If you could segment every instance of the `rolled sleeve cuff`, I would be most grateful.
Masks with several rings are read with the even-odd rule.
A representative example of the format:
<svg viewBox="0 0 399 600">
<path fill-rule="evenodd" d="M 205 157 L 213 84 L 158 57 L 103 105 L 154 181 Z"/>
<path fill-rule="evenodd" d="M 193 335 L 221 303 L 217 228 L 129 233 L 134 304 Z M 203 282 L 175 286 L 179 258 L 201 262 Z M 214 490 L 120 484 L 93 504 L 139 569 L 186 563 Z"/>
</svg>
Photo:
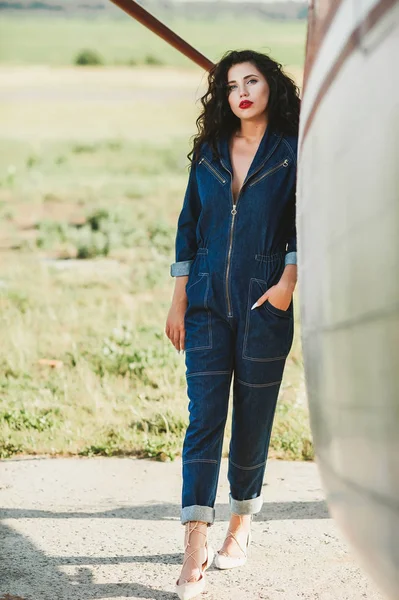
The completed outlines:
<svg viewBox="0 0 399 600">
<path fill-rule="evenodd" d="M 191 264 L 195 261 L 191 260 L 186 260 L 188 261 L 182 261 L 173 263 L 170 268 L 170 273 L 172 277 L 189 275 Z"/>
<path fill-rule="evenodd" d="M 285 258 L 285 265 L 287 265 L 291 264 L 296 265 L 297 263 L 297 252 L 295 251 L 290 252 L 286 253 Z"/>
</svg>

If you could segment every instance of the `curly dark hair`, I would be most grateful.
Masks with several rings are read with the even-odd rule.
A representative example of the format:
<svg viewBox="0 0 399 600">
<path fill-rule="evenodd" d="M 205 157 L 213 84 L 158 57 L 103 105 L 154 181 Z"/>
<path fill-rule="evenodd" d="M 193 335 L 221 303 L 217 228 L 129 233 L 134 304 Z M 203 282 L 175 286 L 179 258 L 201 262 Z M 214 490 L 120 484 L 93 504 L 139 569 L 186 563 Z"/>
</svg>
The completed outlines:
<svg viewBox="0 0 399 600">
<path fill-rule="evenodd" d="M 255 65 L 267 80 L 270 90 L 270 94 L 267 108 L 268 114 L 268 127 L 276 131 L 293 135 L 298 135 L 300 104 L 299 89 L 291 78 L 283 72 L 281 64 L 273 59 L 268 55 L 251 50 L 233 50 L 225 53 L 219 62 L 212 67 L 208 74 L 208 91 L 200 98 L 203 110 L 196 120 L 198 134 L 194 136 L 192 149 L 187 156 L 190 161 L 197 159 L 199 155 L 199 148 L 203 142 L 207 141 L 215 156 L 219 156 L 217 148 L 217 141 L 223 137 L 232 135 L 238 128 L 241 120 L 232 112 L 228 100 L 228 94 L 227 77 L 230 67 L 238 63 L 249 62 Z"/>
</svg>

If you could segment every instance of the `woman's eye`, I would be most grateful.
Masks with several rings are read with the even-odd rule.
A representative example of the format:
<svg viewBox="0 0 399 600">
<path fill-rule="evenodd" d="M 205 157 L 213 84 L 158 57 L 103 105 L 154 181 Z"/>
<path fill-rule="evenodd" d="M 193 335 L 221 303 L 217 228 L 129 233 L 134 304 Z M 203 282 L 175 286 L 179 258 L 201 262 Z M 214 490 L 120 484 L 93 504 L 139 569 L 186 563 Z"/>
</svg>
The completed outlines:
<svg viewBox="0 0 399 600">
<path fill-rule="evenodd" d="M 229 85 L 227 89 L 229 93 L 234 87 L 236 87 L 235 85 Z M 254 79 L 252 79 L 247 82 L 248 83 L 253 82 L 257 83 L 258 80 Z"/>
</svg>

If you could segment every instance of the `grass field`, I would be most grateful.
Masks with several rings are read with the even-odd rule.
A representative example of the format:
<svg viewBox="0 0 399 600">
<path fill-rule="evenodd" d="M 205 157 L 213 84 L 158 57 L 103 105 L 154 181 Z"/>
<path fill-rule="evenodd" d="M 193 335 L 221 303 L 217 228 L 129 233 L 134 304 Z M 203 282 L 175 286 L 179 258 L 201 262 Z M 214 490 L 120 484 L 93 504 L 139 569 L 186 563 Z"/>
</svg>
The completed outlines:
<svg viewBox="0 0 399 600">
<path fill-rule="evenodd" d="M 81 22 L 56 23 L 55 30 L 39 45 L 39 22 L 12 23 L 11 31 L 19 36 L 18 44 L 9 30 L 6 44 L 1 33 L 3 64 L 0 68 L 0 259 L 0 457 L 8 457 L 19 453 L 78 454 L 131 454 L 171 460 L 180 450 L 187 418 L 184 357 L 178 355 L 163 332 L 175 281 L 169 276 L 169 265 L 173 261 L 175 228 L 187 180 L 189 137 L 195 133 L 196 101 L 203 89 L 205 75 L 199 68 L 141 66 L 137 67 L 82 68 L 53 65 L 69 62 L 82 37 L 92 43 L 106 31 L 102 23 L 83 26 Z M 285 372 L 271 443 L 271 456 L 309 460 L 313 455 L 306 402 L 298 317 L 296 313 L 296 336 Z M 13 68 L 10 63 L 44 61 L 52 47 L 60 53 L 49 60 L 52 66 L 27 65 Z M 121 51 L 126 51 L 128 31 L 125 23 L 116 23 L 123 28 L 109 37 L 119 40 Z M 116 44 L 106 43 L 107 60 L 114 61 Z M 300 68 L 292 62 L 292 70 L 300 80 Z M 73 42 L 63 43 L 68 37 L 74 31 Z M 230 439 L 227 427 L 224 453 Z M 200 26 L 195 33 L 201 39 Z"/>
<path fill-rule="evenodd" d="M 13 18 L 4 16 L 0 22 L 0 62 L 11 65 L 34 64 L 45 64 L 55 66 L 73 65 L 76 56 L 82 49 L 89 48 L 97 51 L 103 59 L 104 63 L 111 66 L 119 65 L 142 64 L 152 59 L 161 64 L 196 69 L 195 64 L 161 39 L 137 22 L 130 20 L 112 20 L 99 18 L 90 20 L 23 17 Z M 165 22 L 170 28 L 213 61 L 217 61 L 226 50 L 250 47 L 263 52 L 270 52 L 285 65 L 301 67 L 304 61 L 304 44 L 306 32 L 306 25 L 304 21 L 285 21 L 253 19 L 235 19 L 206 22 L 175 19 Z"/>
</svg>

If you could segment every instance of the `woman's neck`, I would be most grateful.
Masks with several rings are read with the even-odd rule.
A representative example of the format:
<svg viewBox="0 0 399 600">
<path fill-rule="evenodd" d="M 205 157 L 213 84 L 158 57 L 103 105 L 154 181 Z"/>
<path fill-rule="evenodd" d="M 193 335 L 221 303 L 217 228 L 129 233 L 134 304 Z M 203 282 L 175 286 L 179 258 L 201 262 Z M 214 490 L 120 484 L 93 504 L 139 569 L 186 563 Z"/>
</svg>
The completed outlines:
<svg viewBox="0 0 399 600">
<path fill-rule="evenodd" d="M 267 121 L 262 120 L 261 122 L 253 122 L 241 121 L 241 127 L 236 131 L 235 136 L 243 139 L 248 143 L 259 143 L 261 140 L 266 130 L 268 125 Z"/>
</svg>

